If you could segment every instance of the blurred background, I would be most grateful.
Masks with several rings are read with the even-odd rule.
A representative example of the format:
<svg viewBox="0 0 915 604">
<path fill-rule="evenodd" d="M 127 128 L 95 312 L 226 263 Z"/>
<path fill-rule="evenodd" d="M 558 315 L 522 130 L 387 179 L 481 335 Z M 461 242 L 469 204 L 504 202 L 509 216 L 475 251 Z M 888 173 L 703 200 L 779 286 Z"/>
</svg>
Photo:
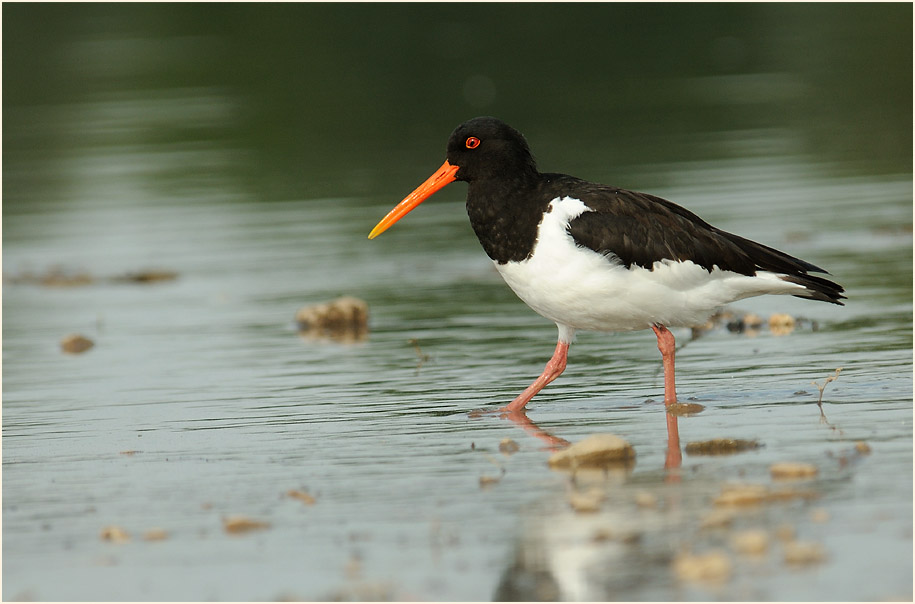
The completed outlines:
<svg viewBox="0 0 915 604">
<path fill-rule="evenodd" d="M 78 202 L 82 195 L 102 195 L 114 185 L 86 184 L 102 175 L 131 187 L 117 192 L 121 203 L 135 203 L 137 196 L 188 196 L 219 189 L 250 201 L 309 197 L 400 194 L 441 158 L 449 132 L 460 122 L 477 115 L 496 115 L 527 134 L 543 167 L 635 187 L 643 183 L 628 174 L 629 166 L 678 160 L 807 153 L 841 164 L 841 173 L 911 170 L 911 9 L 903 4 L 564 5 L 456 4 L 215 4 L 15 4 L 4 7 L 4 208 L 36 200 Z"/>
<path fill-rule="evenodd" d="M 494 598 L 592 600 L 910 600 L 912 593 L 912 7 L 910 3 L 540 4 L 3 3 L 3 600 L 488 600 Z M 824 266 L 849 294 L 844 308 L 775 295 L 740 302 L 762 316 L 762 331 L 678 331 L 678 391 L 706 409 L 680 422 L 682 443 L 724 438 L 758 441 L 764 446 L 736 456 L 682 457 L 682 468 L 665 468 L 668 450 L 658 352 L 651 333 L 580 334 L 565 374 L 531 403 L 527 431 L 499 417 L 468 418 L 469 410 L 507 403 L 540 372 L 555 343 L 555 327 L 526 308 L 501 281 L 470 230 L 463 206 L 466 186 L 452 184 L 375 241 L 365 238 L 375 222 L 441 164 L 452 128 L 477 114 L 497 116 L 526 134 L 541 168 L 670 198 L 720 227 Z M 568 504 L 577 482 L 547 468 L 543 433 L 574 442 L 601 431 L 620 434 L 638 451 L 635 470 L 596 487 L 607 497 L 598 512 L 579 515 Z M 813 496 L 735 512 L 720 530 L 704 530 L 711 503 L 727 482 L 754 482 L 775 490 L 768 467 L 777 461 L 809 461 L 820 473 L 801 486 Z M 346 294 L 368 302 L 370 331 L 345 344 L 298 336 L 292 319 L 298 308 Z M 712 586 L 682 578 L 673 569 L 680 553 L 724 550 L 729 574 Z M 730 545 L 730 530 L 764 530 L 770 549 L 750 562 Z M 780 540 L 785 525 L 818 554 L 799 568 L 785 561 Z M 81 355 L 62 352 L 60 340 L 77 331 L 95 344 Z M 767 331 L 765 317 L 777 314 L 798 320 L 787 337 Z M 260 529 L 237 535 L 225 520 L 240 513 Z M 841 369 L 824 393 L 822 421 L 815 386 Z M 516 441 L 517 454 L 500 453 L 504 438 Z"/>
</svg>

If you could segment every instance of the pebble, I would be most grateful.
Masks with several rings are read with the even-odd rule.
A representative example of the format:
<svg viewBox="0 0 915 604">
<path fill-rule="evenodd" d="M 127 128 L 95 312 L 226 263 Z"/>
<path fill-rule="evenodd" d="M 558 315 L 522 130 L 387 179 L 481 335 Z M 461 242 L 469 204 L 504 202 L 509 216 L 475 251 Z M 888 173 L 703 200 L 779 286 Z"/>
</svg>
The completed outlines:
<svg viewBox="0 0 915 604">
<path fill-rule="evenodd" d="M 818 468 L 812 464 L 800 462 L 778 462 L 770 465 L 770 473 L 773 479 L 802 479 L 815 477 L 818 473 Z"/>
<path fill-rule="evenodd" d="M 829 511 L 824 508 L 816 508 L 812 510 L 810 517 L 812 522 L 819 523 L 824 523 L 829 522 L 830 516 Z"/>
<path fill-rule="evenodd" d="M 604 499 L 604 495 L 601 490 L 595 489 L 585 492 L 581 492 L 575 491 L 569 494 L 568 501 L 574 511 L 581 513 L 591 513 L 599 511 L 601 504 Z"/>
<path fill-rule="evenodd" d="M 609 541 L 613 539 L 613 531 L 605 527 L 603 527 L 598 529 L 592 534 L 591 541 L 595 543 L 601 543 Z"/>
<path fill-rule="evenodd" d="M 765 502 L 770 494 L 768 490 L 764 485 L 748 484 L 743 485 L 727 485 L 723 487 L 720 495 L 714 499 L 714 504 L 718 506 L 745 506 L 756 505 Z"/>
<path fill-rule="evenodd" d="M 763 554 L 768 550 L 769 542 L 768 534 L 764 530 L 758 529 L 748 529 L 734 534 L 731 539 L 731 544 L 734 550 L 738 553 L 746 555 L 759 555 Z"/>
<path fill-rule="evenodd" d="M 784 488 L 770 491 L 767 498 L 768 501 L 786 501 L 796 499 L 812 500 L 817 498 L 821 495 L 817 492 L 812 490 L 802 490 L 790 488 Z"/>
<path fill-rule="evenodd" d="M 667 406 L 666 410 L 669 414 L 680 417 L 685 417 L 697 414 L 701 412 L 706 408 L 702 405 L 697 403 L 684 403 L 676 402 Z"/>
<path fill-rule="evenodd" d="M 734 510 L 726 508 L 721 508 L 713 510 L 704 516 L 699 527 L 705 529 L 711 529 L 726 528 L 731 526 L 737 514 Z"/>
<path fill-rule="evenodd" d="M 821 544 L 810 542 L 793 541 L 788 543 L 784 544 L 784 560 L 787 564 L 794 565 L 809 565 L 823 562 L 826 558 L 826 552 Z"/>
<path fill-rule="evenodd" d="M 756 484 L 741 484 L 737 485 L 726 485 L 722 487 L 722 491 L 714 500 L 715 506 L 749 506 L 778 501 L 786 501 L 796 499 L 810 500 L 818 497 L 820 493 L 810 490 L 801 490 L 790 488 L 784 488 L 773 490 L 764 485 Z"/>
<path fill-rule="evenodd" d="M 624 465 L 635 460 L 635 452 L 632 446 L 621 437 L 611 434 L 594 434 L 552 455 L 548 461 L 549 466 L 554 469 L 577 468 L 593 468 Z"/>
<path fill-rule="evenodd" d="M 640 491 L 635 494 L 635 502 L 639 507 L 648 508 L 657 508 L 659 503 L 658 497 L 655 495 L 646 491 Z"/>
<path fill-rule="evenodd" d="M 5 282 L 16 284 L 32 284 L 50 287 L 73 287 L 89 285 L 95 282 L 92 276 L 84 272 L 70 272 L 62 268 L 55 267 L 42 274 L 37 275 L 28 271 L 17 275 L 8 275 L 4 274 L 3 278 Z"/>
<path fill-rule="evenodd" d="M 266 522 L 254 520 L 244 516 L 230 516 L 223 519 L 223 527 L 226 532 L 232 534 L 238 534 L 248 532 L 254 530 L 260 530 L 268 528 L 270 524 Z"/>
<path fill-rule="evenodd" d="M 308 505 L 312 505 L 316 503 L 316 499 L 311 495 L 306 492 L 296 489 L 292 489 L 287 492 L 287 496 L 292 498 L 297 499 Z"/>
<path fill-rule="evenodd" d="M 758 329 L 762 326 L 763 322 L 762 318 L 754 313 L 746 313 L 742 318 L 744 325 L 749 329 Z"/>
<path fill-rule="evenodd" d="M 687 581 L 719 583 L 726 581 L 730 577 L 732 570 L 732 562 L 725 552 L 718 550 L 714 550 L 703 554 L 682 553 L 676 556 L 673 563 L 674 572 L 679 579 Z"/>
<path fill-rule="evenodd" d="M 775 535 L 778 540 L 784 543 L 795 541 L 796 536 L 796 530 L 791 524 L 781 524 L 776 528 Z"/>
<path fill-rule="evenodd" d="M 482 488 L 487 488 L 499 483 L 501 479 L 501 476 L 481 475 L 479 478 L 479 486 Z"/>
<path fill-rule="evenodd" d="M 519 451 L 520 447 L 517 442 L 509 438 L 504 438 L 499 445 L 499 451 L 507 456 L 511 455 Z"/>
<path fill-rule="evenodd" d="M 748 313 L 739 318 L 733 319 L 727 322 L 726 327 L 730 332 L 744 333 L 749 336 L 754 336 L 758 334 L 759 330 L 763 324 L 762 318 L 753 313 Z"/>
<path fill-rule="evenodd" d="M 80 334 L 70 334 L 63 338 L 60 343 L 63 352 L 71 354 L 78 354 L 88 350 L 94 346 L 94 342 L 90 339 Z"/>
<path fill-rule="evenodd" d="M 295 321 L 300 332 L 310 337 L 327 338 L 337 341 L 358 341 L 364 339 L 368 332 L 368 304 L 363 300 L 349 296 L 344 296 L 329 302 L 303 307 L 298 310 L 295 315 Z"/>
<path fill-rule="evenodd" d="M 126 543 L 130 541 L 130 537 L 126 530 L 118 526 L 113 525 L 103 528 L 100 534 L 100 538 L 104 541 L 120 544 Z"/>
<path fill-rule="evenodd" d="M 167 539 L 168 533 L 164 529 L 158 528 L 154 528 L 146 531 L 143 536 L 143 539 L 147 541 L 158 541 Z"/>
<path fill-rule="evenodd" d="M 692 442 L 688 443 L 683 450 L 689 455 L 726 455 L 759 448 L 760 444 L 754 440 L 746 440 L 721 438 L 706 441 Z"/>
<path fill-rule="evenodd" d="M 127 273 L 123 275 L 113 278 L 114 281 L 138 283 L 150 283 L 176 280 L 178 277 L 178 273 L 169 270 L 151 269 L 147 269 L 134 272 Z"/>
<path fill-rule="evenodd" d="M 784 313 L 777 313 L 770 316 L 768 322 L 769 330 L 773 335 L 780 336 L 790 334 L 795 329 L 796 323 L 794 316 Z"/>
<path fill-rule="evenodd" d="M 866 442 L 862 441 L 857 441 L 855 444 L 855 448 L 856 452 L 862 455 L 867 455 L 871 453 L 871 448 Z"/>
</svg>

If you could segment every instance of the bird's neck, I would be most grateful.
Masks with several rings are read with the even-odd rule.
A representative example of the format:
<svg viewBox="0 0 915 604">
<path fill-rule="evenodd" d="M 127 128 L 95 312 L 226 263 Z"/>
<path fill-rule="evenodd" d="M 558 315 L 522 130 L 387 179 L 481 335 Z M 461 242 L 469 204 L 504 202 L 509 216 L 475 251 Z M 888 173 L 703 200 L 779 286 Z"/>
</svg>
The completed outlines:
<svg viewBox="0 0 915 604">
<path fill-rule="evenodd" d="M 536 178 L 479 180 L 470 183 L 466 205 L 471 224 L 484 250 L 491 259 L 500 264 L 522 261 L 531 255 L 537 238 L 538 228 L 549 201 L 538 194 L 540 177 L 537 173 Z"/>
</svg>

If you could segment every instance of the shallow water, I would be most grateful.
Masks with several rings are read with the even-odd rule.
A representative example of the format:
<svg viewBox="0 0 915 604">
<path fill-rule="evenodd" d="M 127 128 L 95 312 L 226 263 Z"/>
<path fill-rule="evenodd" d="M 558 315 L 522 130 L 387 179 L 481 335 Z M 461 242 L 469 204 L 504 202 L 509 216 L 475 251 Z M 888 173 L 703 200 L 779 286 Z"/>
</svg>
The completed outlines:
<svg viewBox="0 0 915 604">
<path fill-rule="evenodd" d="M 100 88 L 96 96 L 62 106 L 4 106 L 4 117 L 34 115 L 48 129 L 69 133 L 50 153 L 4 137 L 3 446 L 3 599 L 153 600 L 368 599 L 487 600 L 495 598 L 840 600 L 907 599 L 912 597 L 912 173 L 800 148 L 795 131 L 761 109 L 770 122 L 738 133 L 710 126 L 701 138 L 673 137 L 673 159 L 633 160 L 614 175 L 614 149 L 590 142 L 579 148 L 561 123 L 528 134 L 543 166 L 649 191 L 681 203 L 716 225 L 824 265 L 849 293 L 845 308 L 784 297 L 745 300 L 737 306 L 766 318 L 778 311 L 807 319 L 790 335 L 731 333 L 723 325 L 693 340 L 688 330 L 677 330 L 679 397 L 705 406 L 701 414 L 678 419 L 681 444 L 718 438 L 758 439 L 762 448 L 731 456 L 683 456 L 680 468 L 670 468 L 660 360 L 652 333 L 579 334 L 565 374 L 530 403 L 527 427 L 493 415 L 469 417 L 469 411 L 507 403 L 538 374 L 555 345 L 555 327 L 526 308 L 504 285 L 474 238 L 463 211 L 463 185 L 452 185 L 374 242 L 365 235 L 387 210 L 438 165 L 447 131 L 422 128 L 415 158 L 382 153 L 377 164 L 303 166 L 312 195 L 266 194 L 233 173 L 253 151 L 209 139 L 195 143 L 135 141 L 132 135 L 160 122 L 223 131 L 239 98 L 217 90 L 183 89 L 183 98 Z M 618 434 L 634 445 L 637 465 L 596 483 L 606 499 L 596 514 L 573 513 L 567 495 L 590 485 L 548 468 L 549 436 L 573 442 L 602 431 Z M 779 461 L 806 461 L 819 467 L 817 478 L 790 485 L 813 496 L 739 509 L 728 529 L 701 528 L 723 486 L 740 481 L 787 489 L 769 477 L 769 465 Z M 296 309 L 345 294 L 361 297 L 370 305 L 370 335 L 350 344 L 301 338 L 292 324 Z M 721 583 L 679 581 L 670 566 L 679 552 L 727 551 L 733 572 Z M 785 564 L 775 531 L 781 525 L 794 526 L 798 539 L 822 544 L 827 559 L 801 568 Z M 737 555 L 729 543 L 734 531 L 760 527 L 772 535 L 768 553 L 756 558 Z M 49 287 L 21 278 L 53 270 L 91 275 L 86 286 Z M 119 39 L 88 36 L 73 43 L 91 58 L 131 46 Z M 271 524 L 267 529 L 237 535 L 224 532 L 222 520 L 237 513 Z M 177 272 L 176 280 L 142 284 L 111 279 L 150 267 Z M 71 331 L 89 336 L 97 345 L 81 355 L 62 354 L 57 343 Z M 132 535 L 129 544 L 106 543 L 99 533 L 114 524 Z M 816 386 L 841 367 L 843 372 L 825 388 L 821 421 Z M 650 157 L 651 140 L 618 138 Z M 293 488 L 315 496 L 313 506 L 285 496 Z M 707 90 L 708 80 L 686 80 L 678 91 Z M 498 452 L 505 437 L 521 445 L 513 456 Z M 161 542 L 141 538 L 153 527 L 168 531 Z M 656 497 L 654 508 L 636 505 L 646 493 Z M 855 453 L 856 441 L 868 442 L 870 455 Z"/>
</svg>

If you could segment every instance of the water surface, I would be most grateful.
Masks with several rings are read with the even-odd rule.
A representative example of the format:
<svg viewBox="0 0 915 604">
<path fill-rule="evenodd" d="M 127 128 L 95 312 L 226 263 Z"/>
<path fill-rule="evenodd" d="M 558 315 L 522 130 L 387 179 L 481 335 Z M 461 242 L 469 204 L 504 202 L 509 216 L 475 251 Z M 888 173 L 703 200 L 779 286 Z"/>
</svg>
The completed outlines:
<svg viewBox="0 0 915 604">
<path fill-rule="evenodd" d="M 531 8 L 527 17 L 496 6 L 473 29 L 457 7 L 136 7 L 30 8 L 4 6 L 3 598 L 48 600 L 361 599 L 488 600 L 493 598 L 834 600 L 907 599 L 912 595 L 912 331 L 911 8 L 644 7 Z M 849 293 L 845 308 L 779 296 L 743 301 L 736 310 L 803 318 L 792 334 L 678 331 L 678 394 L 705 411 L 679 420 L 681 444 L 718 438 L 758 440 L 763 447 L 734 456 L 683 456 L 680 468 L 670 468 L 660 360 L 652 333 L 579 334 L 565 374 L 529 404 L 530 426 L 468 412 L 507 403 L 539 373 L 555 345 L 555 327 L 526 308 L 504 285 L 472 234 L 463 209 L 463 185 L 452 185 L 374 242 L 365 235 L 386 211 L 441 163 L 446 136 L 458 121 L 484 113 L 500 115 L 526 133 L 543 168 L 652 192 L 683 204 L 716 225 L 825 266 Z M 606 498 L 598 514 L 576 514 L 568 493 L 588 486 L 547 468 L 548 436 L 573 442 L 602 431 L 618 434 L 634 445 L 638 460 L 630 473 L 598 483 Z M 701 528 L 725 484 L 748 482 L 775 488 L 768 466 L 778 461 L 812 462 L 820 474 L 798 485 L 813 495 L 741 510 L 726 529 Z M 361 297 L 370 305 L 370 337 L 350 344 L 301 338 L 291 320 L 297 308 L 345 294 Z M 679 581 L 670 566 L 678 553 L 724 550 L 734 565 L 726 582 Z M 774 531 L 785 524 L 826 551 L 825 561 L 801 567 L 787 565 Z M 730 536 L 751 527 L 773 534 L 768 554 L 750 559 L 734 553 Z M 551 34 L 544 17 L 583 33 L 550 56 L 529 38 Z M 519 25 L 509 35 L 527 54 L 490 48 L 493 29 L 509 14 Z M 53 271 L 90 276 L 89 284 L 55 288 L 28 279 Z M 263 530 L 233 536 L 223 529 L 223 518 L 238 514 L 271 524 Z M 144 284 L 113 279 L 144 268 L 174 271 L 178 279 Z M 75 331 L 97 344 L 81 356 L 62 354 L 58 341 Z M 114 524 L 132 535 L 129 544 L 106 543 L 99 533 Z M 570 92 L 559 93 L 529 68 L 533 59 Z M 814 384 L 843 369 L 824 392 L 822 422 Z M 293 488 L 315 496 L 313 506 L 285 496 Z M 521 446 L 511 457 L 498 451 L 507 437 Z M 614 37 L 599 37 L 608 18 L 618 24 Z M 142 539 L 154 527 L 168 532 L 161 542 Z M 656 507 L 637 505 L 648 493 Z"/>
</svg>

